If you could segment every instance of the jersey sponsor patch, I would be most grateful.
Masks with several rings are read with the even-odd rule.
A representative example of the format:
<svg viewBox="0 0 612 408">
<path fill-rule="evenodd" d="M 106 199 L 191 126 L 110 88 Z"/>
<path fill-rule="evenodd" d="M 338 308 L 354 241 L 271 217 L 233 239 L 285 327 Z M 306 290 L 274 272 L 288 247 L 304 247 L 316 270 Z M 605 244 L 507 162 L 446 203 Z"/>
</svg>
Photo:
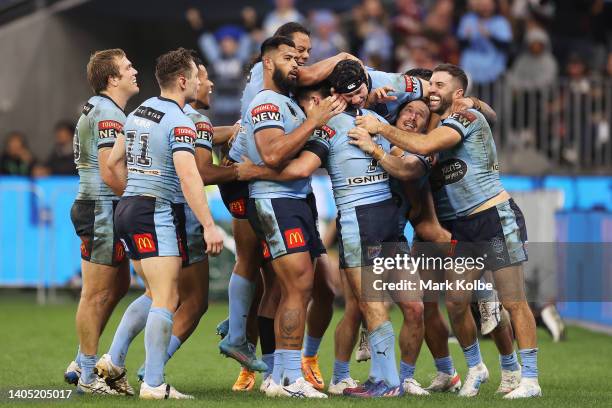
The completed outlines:
<svg viewBox="0 0 612 408">
<path fill-rule="evenodd" d="M 239 198 L 239 199 L 231 201 L 229 204 L 229 210 L 232 215 L 237 216 L 245 216 L 246 212 L 246 203 L 244 198 Z"/>
<path fill-rule="evenodd" d="M 202 121 L 203 122 L 197 122 L 195 125 L 198 139 L 205 140 L 212 143 L 213 139 L 214 132 L 213 127 L 210 123 Z"/>
<path fill-rule="evenodd" d="M 261 240 L 262 250 L 262 254 L 264 259 L 269 259 L 271 256 L 269 248 L 266 242 L 266 241 Z"/>
<path fill-rule="evenodd" d="M 252 122 L 254 125 L 260 122 L 271 120 L 280 121 L 281 117 L 279 108 L 276 104 L 269 103 L 258 105 L 258 106 L 252 109 L 251 114 L 252 118 Z"/>
<path fill-rule="evenodd" d="M 142 234 L 134 234 L 132 238 L 138 252 L 142 254 L 147 253 L 156 252 L 156 246 L 155 241 L 151 233 L 144 233 Z"/>
<path fill-rule="evenodd" d="M 430 178 L 430 184 L 433 192 L 440 190 L 443 186 L 455 183 L 464 178 L 467 173 L 468 167 L 464 161 L 457 158 L 450 158 L 434 166 Z"/>
<path fill-rule="evenodd" d="M 83 107 L 82 111 L 81 113 L 86 116 L 87 116 L 94 107 L 95 106 L 89 103 L 86 103 Z"/>
<path fill-rule="evenodd" d="M 361 185 L 374 184 L 388 181 L 389 178 L 388 173 L 384 172 L 365 176 L 360 176 L 347 178 L 346 181 L 349 186 L 356 186 Z"/>
<path fill-rule="evenodd" d="M 449 117 L 449 119 L 452 119 L 460 123 L 463 127 L 467 127 L 473 123 L 477 118 L 474 114 L 468 111 L 459 111 L 461 112 L 456 112 L 452 113 Z"/>
<path fill-rule="evenodd" d="M 175 127 L 173 130 L 173 134 L 176 142 L 183 143 L 187 143 L 193 145 L 195 144 L 195 140 L 197 136 L 195 131 L 188 127 Z"/>
<path fill-rule="evenodd" d="M 321 128 L 315 129 L 314 134 L 315 137 L 319 137 L 325 139 L 329 141 L 336 133 L 336 131 L 332 128 L 324 124 Z"/>
<path fill-rule="evenodd" d="M 113 120 L 103 120 L 98 123 L 98 135 L 100 139 L 104 139 L 109 138 L 115 139 L 118 133 L 122 132 L 123 126 L 121 123 Z"/>
<path fill-rule="evenodd" d="M 414 77 L 406 75 L 404 75 L 405 85 L 405 92 L 410 93 L 414 92 L 414 90 L 418 87 L 417 83 L 418 79 Z"/>
<path fill-rule="evenodd" d="M 146 106 L 139 106 L 134 113 L 135 116 L 150 120 L 156 123 L 160 123 L 163 118 L 165 113 Z"/>
<path fill-rule="evenodd" d="M 285 230 L 284 233 L 286 244 L 288 249 L 291 249 L 305 246 L 306 244 L 303 233 L 301 228 L 292 228 L 294 229 Z"/>
</svg>

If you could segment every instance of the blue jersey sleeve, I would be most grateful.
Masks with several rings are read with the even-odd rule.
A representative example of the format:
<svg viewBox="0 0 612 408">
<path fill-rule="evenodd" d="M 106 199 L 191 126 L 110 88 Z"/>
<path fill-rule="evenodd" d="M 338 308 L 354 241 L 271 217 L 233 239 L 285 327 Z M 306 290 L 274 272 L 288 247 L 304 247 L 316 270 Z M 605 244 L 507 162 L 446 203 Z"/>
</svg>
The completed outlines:
<svg viewBox="0 0 612 408">
<path fill-rule="evenodd" d="M 194 121 L 197 136 L 195 142 L 195 148 L 204 148 L 212 151 L 214 131 L 212 124 L 209 119 L 209 118 L 204 115 L 198 114 L 197 117 L 192 118 Z"/>
<path fill-rule="evenodd" d="M 303 150 L 309 151 L 317 155 L 320 159 L 323 164 L 323 166 L 326 161 L 331 147 L 331 141 L 336 133 L 334 129 L 327 125 L 325 125 L 320 128 L 316 129 L 305 145 Z"/>
<path fill-rule="evenodd" d="M 97 145 L 98 149 L 110 147 L 113 147 L 118 135 L 123 132 L 123 125 L 126 119 L 125 115 L 118 109 L 110 109 L 100 108 L 99 110 L 93 119 L 94 122 L 92 128 L 97 134 Z"/>
<path fill-rule="evenodd" d="M 253 129 L 253 133 L 256 133 L 261 130 L 269 128 L 276 128 L 284 130 L 285 129 L 284 120 L 284 116 L 281 104 L 275 101 L 265 102 L 266 103 L 257 104 L 252 108 L 249 115 Z"/>
<path fill-rule="evenodd" d="M 457 131 L 461 136 L 463 140 L 480 127 L 480 118 L 473 112 L 469 110 L 464 110 L 466 111 L 454 112 L 448 117 L 442 121 L 441 126 L 447 126 Z"/>
<path fill-rule="evenodd" d="M 195 143 L 197 136 L 195 125 L 185 116 L 185 121 L 177 121 L 170 130 L 169 135 L 169 143 L 172 153 L 179 151 L 186 151 L 194 153 Z"/>
</svg>

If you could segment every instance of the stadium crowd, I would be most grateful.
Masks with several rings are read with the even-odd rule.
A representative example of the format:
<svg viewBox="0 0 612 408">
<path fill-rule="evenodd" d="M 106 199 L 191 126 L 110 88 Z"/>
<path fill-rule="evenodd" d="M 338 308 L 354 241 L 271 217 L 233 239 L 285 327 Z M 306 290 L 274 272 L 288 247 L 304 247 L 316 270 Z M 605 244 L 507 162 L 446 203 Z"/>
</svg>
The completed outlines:
<svg viewBox="0 0 612 408">
<path fill-rule="evenodd" d="M 562 1 L 550 0 L 363 0 L 347 10 L 318 9 L 303 13 L 306 3 L 293 0 L 274 0 L 272 11 L 260 16 L 252 6 L 241 9 L 239 21 L 223 25 L 207 21 L 198 8 L 190 8 L 185 12 L 186 20 L 196 33 L 199 49 L 210 69 L 215 85 L 216 104 L 212 116 L 217 123 L 233 123 L 239 114 L 239 100 L 249 66 L 258 52 L 261 42 L 283 24 L 292 20 L 303 23 L 313 31 L 311 61 L 316 62 L 344 51 L 359 57 L 369 66 L 386 71 L 402 72 L 417 67 L 431 69 L 441 62 L 455 63 L 466 70 L 474 87 L 471 92 L 500 110 L 492 84 L 501 82 L 512 91 L 513 133 L 507 134 L 512 152 L 535 145 L 541 153 L 539 163 L 551 159 L 565 166 L 575 167 L 582 157 L 578 154 L 588 144 L 593 151 L 587 154 L 596 165 L 610 166 L 609 158 L 598 161 L 596 151 L 610 150 L 610 113 L 601 108 L 612 98 L 611 87 L 602 85 L 612 77 L 612 28 L 604 23 L 612 16 L 612 2 L 601 0 Z M 27 136 L 16 130 L 4 135 L 4 146 L 0 160 L 0 174 L 42 176 L 50 174 L 77 174 L 74 165 L 69 163 L 71 149 L 66 136 L 72 121 L 60 121 L 56 126 L 56 143 L 46 160 L 38 160 L 27 148 Z M 566 84 L 570 97 L 561 92 L 543 96 L 542 92 L 560 83 Z M 532 173 L 544 172 L 552 168 L 546 165 L 526 170 Z M 525 113 L 531 109 L 536 111 L 537 119 L 527 119 Z M 549 122 L 550 126 L 543 130 L 541 124 Z"/>
</svg>

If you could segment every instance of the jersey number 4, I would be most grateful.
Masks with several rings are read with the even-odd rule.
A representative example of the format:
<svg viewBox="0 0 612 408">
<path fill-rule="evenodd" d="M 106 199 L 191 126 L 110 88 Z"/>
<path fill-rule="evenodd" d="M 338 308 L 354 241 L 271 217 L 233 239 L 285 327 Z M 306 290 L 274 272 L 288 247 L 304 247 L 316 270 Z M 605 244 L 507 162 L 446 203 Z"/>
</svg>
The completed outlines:
<svg viewBox="0 0 612 408">
<path fill-rule="evenodd" d="M 138 156 L 134 156 L 132 153 L 133 146 L 137 135 L 135 131 L 129 131 L 125 134 L 127 142 L 127 150 L 126 154 L 127 158 L 127 163 L 133 165 L 135 164 L 148 167 L 152 166 L 152 159 L 147 155 L 147 151 L 149 146 L 149 133 L 143 133 L 139 135 L 138 142 L 140 145 L 140 153 Z"/>
</svg>

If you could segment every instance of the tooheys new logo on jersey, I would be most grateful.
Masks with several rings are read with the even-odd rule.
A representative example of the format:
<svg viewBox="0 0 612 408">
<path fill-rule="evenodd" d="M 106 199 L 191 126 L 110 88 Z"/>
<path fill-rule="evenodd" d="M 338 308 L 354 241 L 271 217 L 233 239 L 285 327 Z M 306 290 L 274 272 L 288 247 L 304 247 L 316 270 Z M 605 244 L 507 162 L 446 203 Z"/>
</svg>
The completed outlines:
<svg viewBox="0 0 612 408">
<path fill-rule="evenodd" d="M 335 136 L 336 132 L 336 131 L 328 126 L 324 125 L 320 128 L 316 129 L 313 133 L 314 137 L 319 137 L 324 139 L 329 140 Z"/>
<path fill-rule="evenodd" d="M 186 143 L 194 145 L 196 137 L 196 132 L 192 129 L 188 127 L 175 127 L 174 130 L 174 137 L 176 142 L 182 143 Z"/>
<path fill-rule="evenodd" d="M 197 122 L 196 124 L 197 138 L 201 140 L 205 140 L 211 142 L 212 142 L 213 136 L 213 128 L 211 124 L 207 122 Z"/>
<path fill-rule="evenodd" d="M 363 176 L 359 176 L 347 178 L 346 180 L 349 186 L 366 185 L 370 184 L 374 184 L 388 181 L 389 177 L 387 172 L 384 172 L 375 174 Z"/>
<path fill-rule="evenodd" d="M 254 125 L 260 122 L 269 121 L 267 120 L 280 121 L 281 119 L 281 115 L 278 106 L 270 103 L 266 103 L 258 106 L 252 109 L 251 114 L 252 118 L 252 122 Z"/>
<path fill-rule="evenodd" d="M 113 138 L 113 139 L 117 137 L 117 133 L 121 132 L 123 128 L 122 124 L 116 121 L 112 120 L 103 120 L 98 123 L 98 134 L 100 139 Z"/>
</svg>

